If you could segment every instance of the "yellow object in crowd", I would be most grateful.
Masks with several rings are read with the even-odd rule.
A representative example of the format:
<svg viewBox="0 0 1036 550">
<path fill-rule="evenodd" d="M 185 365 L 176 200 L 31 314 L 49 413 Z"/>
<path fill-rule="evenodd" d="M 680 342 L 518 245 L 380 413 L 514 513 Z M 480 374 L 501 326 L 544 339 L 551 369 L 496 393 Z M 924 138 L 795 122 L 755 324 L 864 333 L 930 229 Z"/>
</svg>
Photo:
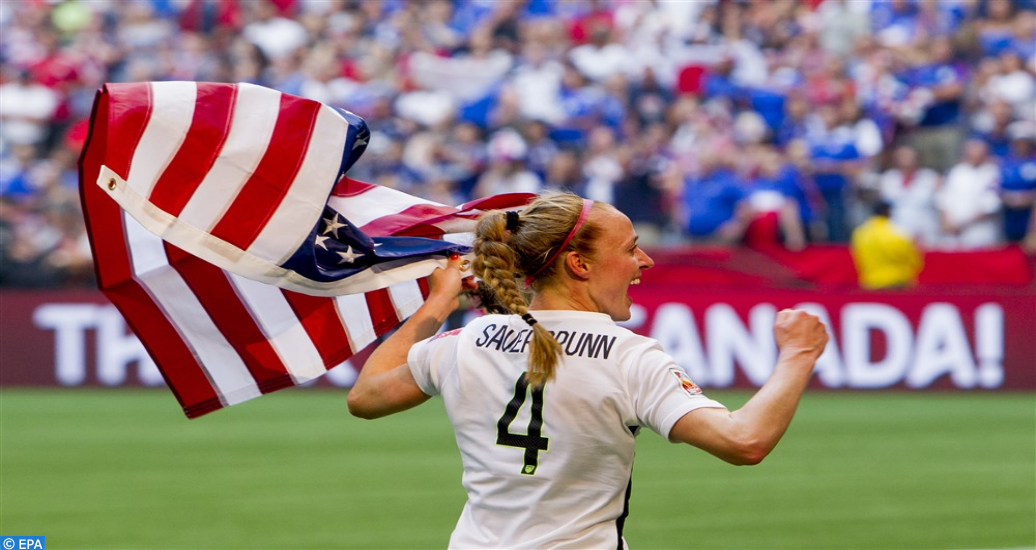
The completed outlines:
<svg viewBox="0 0 1036 550">
<path fill-rule="evenodd" d="M 923 265 L 922 255 L 911 238 L 900 230 L 885 216 L 875 215 L 853 231 L 851 242 L 851 252 L 858 272 L 860 284 L 863 288 L 872 289 L 914 286 Z"/>
</svg>

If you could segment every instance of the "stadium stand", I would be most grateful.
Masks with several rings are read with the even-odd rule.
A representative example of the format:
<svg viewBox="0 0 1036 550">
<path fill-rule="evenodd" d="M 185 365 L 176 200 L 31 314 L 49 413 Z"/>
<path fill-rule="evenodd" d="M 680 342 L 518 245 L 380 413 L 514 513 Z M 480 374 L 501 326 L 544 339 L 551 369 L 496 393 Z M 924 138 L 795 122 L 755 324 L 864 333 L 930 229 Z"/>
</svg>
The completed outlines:
<svg viewBox="0 0 1036 550">
<path fill-rule="evenodd" d="M 1036 253 L 1036 155 L 1036 6 L 1032 0 L 864 0 L 645 2 L 632 0 L 495 2 L 490 0 L 228 0 L 26 1 L 0 3 L 2 127 L 0 131 L 0 285 L 11 288 L 89 285 L 93 272 L 78 202 L 76 165 L 94 92 L 104 82 L 171 80 L 251 82 L 346 108 L 366 118 L 374 133 L 367 152 L 349 175 L 449 204 L 508 190 L 569 189 L 588 197 L 614 203 L 635 221 L 645 243 L 662 248 L 723 244 L 781 245 L 794 252 L 812 244 L 845 243 L 878 199 L 892 202 L 894 219 L 928 250 L 984 250 L 1015 242 Z"/>
</svg>

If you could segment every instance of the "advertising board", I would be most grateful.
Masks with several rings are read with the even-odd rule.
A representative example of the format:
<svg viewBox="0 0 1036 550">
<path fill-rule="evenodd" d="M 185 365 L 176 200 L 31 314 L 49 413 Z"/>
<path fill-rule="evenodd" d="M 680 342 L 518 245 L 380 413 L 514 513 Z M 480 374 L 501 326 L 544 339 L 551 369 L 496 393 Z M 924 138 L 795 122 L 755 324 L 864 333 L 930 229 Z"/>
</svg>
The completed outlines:
<svg viewBox="0 0 1036 550">
<path fill-rule="evenodd" d="M 704 387 L 757 387 L 767 379 L 777 358 L 772 329 L 775 314 L 782 308 L 804 308 L 820 316 L 833 336 L 820 360 L 813 382 L 814 387 L 868 390 L 885 388 L 985 390 L 1036 390 L 1036 296 L 1028 289 L 983 289 L 879 292 L 754 289 L 668 284 L 643 284 L 630 288 L 635 302 L 632 319 L 623 324 L 634 331 L 657 339 L 697 383 Z M 4 312 L 0 326 L 3 342 L 0 353 L 0 384 L 40 386 L 162 386 L 161 375 L 136 337 L 130 332 L 118 311 L 98 292 L 86 290 L 48 291 L 4 291 L 0 292 Z M 320 379 L 319 385 L 350 386 L 366 354 L 359 354 Z"/>
</svg>

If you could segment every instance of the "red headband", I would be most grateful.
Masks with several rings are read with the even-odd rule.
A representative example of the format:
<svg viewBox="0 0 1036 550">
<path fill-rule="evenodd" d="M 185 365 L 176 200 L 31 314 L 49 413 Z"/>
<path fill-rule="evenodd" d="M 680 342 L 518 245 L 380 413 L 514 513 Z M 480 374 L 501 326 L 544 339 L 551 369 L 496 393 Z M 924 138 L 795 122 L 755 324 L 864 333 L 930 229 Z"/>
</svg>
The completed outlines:
<svg viewBox="0 0 1036 550">
<path fill-rule="evenodd" d="M 550 266 L 567 246 L 586 220 L 591 212 L 594 201 L 589 199 L 583 199 L 583 204 L 581 212 L 575 224 L 562 243 L 555 252 L 551 256 L 543 266 L 534 273 L 526 278 L 525 285 L 528 286 L 535 280 L 537 276 Z"/>
</svg>

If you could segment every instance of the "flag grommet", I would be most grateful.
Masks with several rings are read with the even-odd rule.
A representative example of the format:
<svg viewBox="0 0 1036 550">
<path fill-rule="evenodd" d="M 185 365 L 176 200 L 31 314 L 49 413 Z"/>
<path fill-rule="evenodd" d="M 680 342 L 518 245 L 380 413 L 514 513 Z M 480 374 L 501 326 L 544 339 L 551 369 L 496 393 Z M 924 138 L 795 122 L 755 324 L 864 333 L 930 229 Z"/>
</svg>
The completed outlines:
<svg viewBox="0 0 1036 550">
<path fill-rule="evenodd" d="M 111 177 L 108 181 L 107 186 L 110 191 L 114 191 L 117 187 L 117 183 L 116 179 L 112 178 Z"/>
</svg>

